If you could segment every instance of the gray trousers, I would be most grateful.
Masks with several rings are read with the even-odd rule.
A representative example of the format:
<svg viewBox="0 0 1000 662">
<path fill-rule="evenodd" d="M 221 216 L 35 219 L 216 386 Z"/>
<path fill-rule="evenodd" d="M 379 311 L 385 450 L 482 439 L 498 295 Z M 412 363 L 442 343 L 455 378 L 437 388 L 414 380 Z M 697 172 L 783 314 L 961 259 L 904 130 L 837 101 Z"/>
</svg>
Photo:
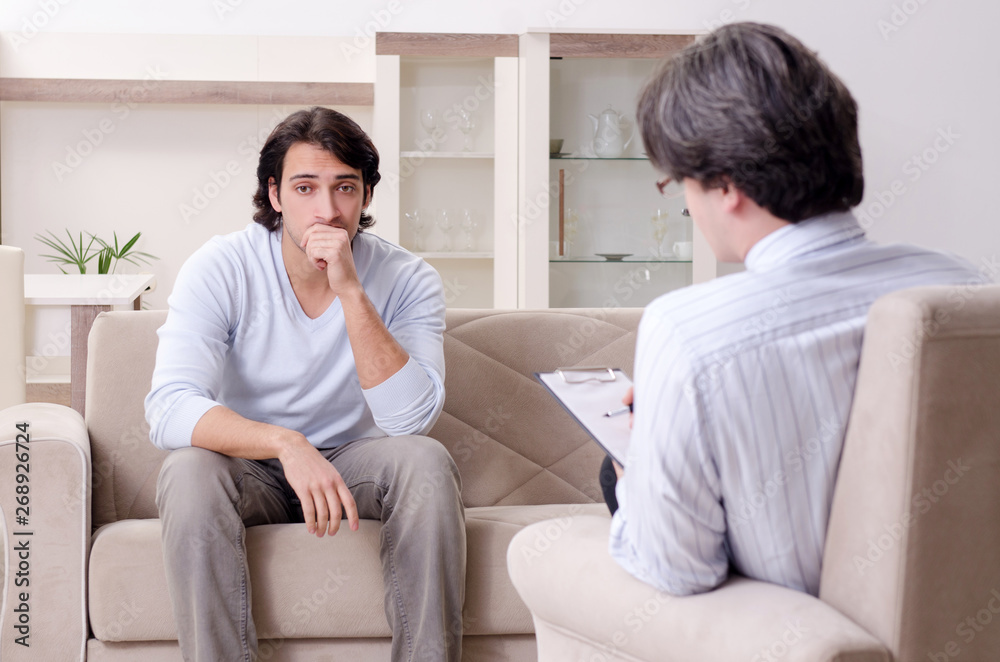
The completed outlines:
<svg viewBox="0 0 1000 662">
<path fill-rule="evenodd" d="M 385 612 L 393 633 L 392 661 L 431 660 L 460 661 L 466 560 L 466 536 L 459 474 L 451 457 L 439 442 L 421 435 L 358 440 L 321 453 L 335 465 L 356 500 L 360 518 L 381 521 L 380 556 L 383 570 Z M 193 446 L 170 452 L 159 474 L 156 500 L 160 513 L 167 580 L 184 660 L 203 662 L 231 660 L 249 662 L 257 658 L 257 636 L 252 614 L 245 537 L 245 526 L 303 521 L 301 509 L 277 459 L 257 461 L 230 457 Z M 417 493 L 430 476 L 435 477 L 435 490 Z M 336 535 L 352 535 L 345 521 Z M 420 503 L 420 508 L 407 508 L 406 503 Z M 192 546 L 192 540 L 206 541 Z"/>
</svg>

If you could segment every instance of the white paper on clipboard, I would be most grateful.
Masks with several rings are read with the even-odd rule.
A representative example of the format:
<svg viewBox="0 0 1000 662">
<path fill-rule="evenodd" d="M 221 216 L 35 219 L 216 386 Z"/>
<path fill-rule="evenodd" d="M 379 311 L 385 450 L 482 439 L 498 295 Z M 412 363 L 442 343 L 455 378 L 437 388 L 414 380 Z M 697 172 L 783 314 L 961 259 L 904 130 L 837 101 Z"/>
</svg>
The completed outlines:
<svg viewBox="0 0 1000 662">
<path fill-rule="evenodd" d="M 567 382 L 560 372 L 535 373 L 536 377 L 574 418 L 614 460 L 624 467 L 631 430 L 629 426 L 630 417 L 626 414 L 609 417 L 603 416 L 606 412 L 619 409 L 623 406 L 621 400 L 633 383 L 621 370 L 614 369 L 615 380 L 601 381 Z"/>
</svg>

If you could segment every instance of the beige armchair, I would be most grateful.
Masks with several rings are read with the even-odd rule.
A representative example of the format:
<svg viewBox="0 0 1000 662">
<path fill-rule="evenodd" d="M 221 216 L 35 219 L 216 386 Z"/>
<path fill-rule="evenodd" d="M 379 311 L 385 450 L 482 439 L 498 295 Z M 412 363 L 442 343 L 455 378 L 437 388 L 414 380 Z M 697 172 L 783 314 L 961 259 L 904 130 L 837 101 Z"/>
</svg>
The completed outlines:
<svg viewBox="0 0 1000 662">
<path fill-rule="evenodd" d="M 24 254 L 21 248 L 0 245 L 0 409 L 25 402 L 25 320 L 24 297 Z"/>
<path fill-rule="evenodd" d="M 839 471 L 827 537 L 819 598 L 747 578 L 731 577 L 722 587 L 703 595 L 679 598 L 660 593 L 624 572 L 607 554 L 609 518 L 596 516 L 569 517 L 530 525 L 514 537 L 508 550 L 508 566 L 514 585 L 534 616 L 539 660 L 762 661 L 1000 660 L 1000 286 L 918 288 L 887 296 L 875 303 L 869 315 L 854 403 Z"/>
</svg>

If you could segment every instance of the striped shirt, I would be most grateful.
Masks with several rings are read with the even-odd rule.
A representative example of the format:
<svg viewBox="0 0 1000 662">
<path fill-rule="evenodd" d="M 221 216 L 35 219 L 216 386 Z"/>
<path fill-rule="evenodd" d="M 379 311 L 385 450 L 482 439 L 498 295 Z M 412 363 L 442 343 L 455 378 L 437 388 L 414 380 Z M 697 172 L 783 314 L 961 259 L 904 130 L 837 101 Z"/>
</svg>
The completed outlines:
<svg viewBox="0 0 1000 662">
<path fill-rule="evenodd" d="M 625 473 L 616 490 L 619 508 L 612 521 L 610 553 L 624 568 L 639 579 L 671 594 L 684 595 L 710 590 L 726 579 L 730 565 L 740 574 L 818 595 L 822 554 L 836 475 L 855 385 L 865 323 L 870 304 L 886 293 L 918 285 L 984 283 L 971 264 L 953 256 L 904 245 L 876 245 L 868 240 L 852 214 L 840 212 L 783 227 L 755 244 L 745 259 L 746 271 L 666 294 L 648 306 L 638 329 L 635 372 L 635 420 Z"/>
</svg>

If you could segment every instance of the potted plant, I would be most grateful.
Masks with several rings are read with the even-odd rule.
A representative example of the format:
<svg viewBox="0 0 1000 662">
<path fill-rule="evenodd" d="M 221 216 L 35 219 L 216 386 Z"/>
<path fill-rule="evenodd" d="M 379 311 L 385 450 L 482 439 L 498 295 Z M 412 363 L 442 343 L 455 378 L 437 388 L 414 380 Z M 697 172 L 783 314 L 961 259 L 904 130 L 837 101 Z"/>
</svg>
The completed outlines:
<svg viewBox="0 0 1000 662">
<path fill-rule="evenodd" d="M 87 274 L 87 263 L 97 257 L 97 274 L 110 274 L 116 271 L 119 261 L 123 260 L 135 265 L 148 264 L 159 258 L 151 254 L 134 249 L 141 235 L 138 231 L 133 237 L 120 246 L 117 234 L 113 232 L 113 245 L 88 232 L 90 240 L 85 243 L 82 231 L 77 240 L 66 230 L 69 243 L 65 242 L 51 231 L 47 231 L 48 236 L 36 233 L 35 238 L 56 253 L 41 255 L 56 263 L 64 274 L 69 273 L 61 265 L 71 265 L 77 267 L 80 274 Z"/>
</svg>

